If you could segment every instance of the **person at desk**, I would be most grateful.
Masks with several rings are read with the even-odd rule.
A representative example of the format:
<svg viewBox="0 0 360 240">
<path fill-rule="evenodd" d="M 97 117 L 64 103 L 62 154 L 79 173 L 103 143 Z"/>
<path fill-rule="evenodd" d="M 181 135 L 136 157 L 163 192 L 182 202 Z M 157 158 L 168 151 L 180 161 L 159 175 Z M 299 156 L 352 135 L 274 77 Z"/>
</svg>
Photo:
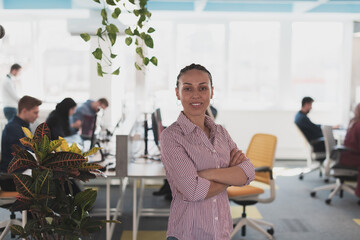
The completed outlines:
<svg viewBox="0 0 360 240">
<path fill-rule="evenodd" d="M 76 102 L 71 98 L 66 98 L 56 105 L 56 109 L 51 112 L 48 117 L 46 121 L 47 124 L 50 129 L 51 133 L 51 136 L 52 140 L 56 140 L 60 137 L 67 137 L 73 135 L 71 134 L 69 118 L 74 114 L 76 107 Z"/>
<path fill-rule="evenodd" d="M 300 111 L 296 114 L 295 119 L 295 123 L 299 128 L 305 136 L 309 143 L 313 142 L 311 141 L 317 140 L 323 137 L 322 131 L 321 129 L 321 125 L 317 124 L 315 124 L 308 118 L 307 114 L 311 111 L 312 107 L 312 103 L 315 101 L 310 97 L 304 97 L 302 100 L 302 106 Z M 319 140 L 319 141 L 312 145 L 314 149 L 314 152 L 325 152 L 325 145 L 323 140 Z"/>
<path fill-rule="evenodd" d="M 360 173 L 360 108 L 360 104 L 358 104 L 355 109 L 354 112 L 354 117 L 350 120 L 344 142 L 344 146 L 351 149 L 353 151 L 345 151 L 341 153 L 340 163 L 347 166 L 356 167 Z M 357 181 L 357 185 L 355 191 L 356 196 L 360 197 L 360 174 L 359 174 L 358 173 Z"/>
<path fill-rule="evenodd" d="M 20 99 L 16 91 L 15 79 L 20 74 L 22 67 L 18 64 L 13 64 L 10 69 L 10 73 L 5 76 L 7 77 L 3 80 L 2 85 L 2 90 L 1 94 L 4 107 L 3 110 L 5 116 L 8 121 L 8 122 L 15 117 L 17 113 L 17 109 L 16 108 L 18 104 L 19 99 Z"/>
<path fill-rule="evenodd" d="M 35 98 L 28 96 L 24 96 L 19 100 L 18 105 L 18 113 L 5 127 L 2 133 L 1 149 L 1 153 L 0 172 L 7 172 L 8 165 L 13 158 L 12 154 L 12 145 L 17 145 L 23 148 L 26 148 L 20 143 L 19 139 L 26 136 L 23 132 L 22 127 L 29 128 L 30 124 L 35 122 L 38 117 L 39 111 L 39 107 L 42 103 L 41 101 Z M 16 189 L 14 184 L 12 180 L 7 181 L 0 181 L 1 189 L 7 191 L 15 191 Z"/>
<path fill-rule="evenodd" d="M 70 120 L 72 131 L 73 134 L 77 133 L 83 126 L 85 122 L 95 118 L 95 117 L 97 113 L 100 109 L 104 109 L 105 110 L 109 105 L 108 101 L 104 98 L 101 98 L 96 101 L 91 100 L 87 100 L 86 102 L 76 109 L 75 113 L 71 116 Z M 91 129 L 87 129 L 87 131 L 91 131 Z"/>
<path fill-rule="evenodd" d="M 221 125 L 217 125 L 210 117 L 205 115 L 206 110 L 213 95 L 212 76 L 206 68 L 197 64 L 191 64 L 181 70 L 177 78 L 176 91 L 176 97 L 182 102 L 183 109 L 177 120 L 163 131 L 160 140 L 162 155 L 162 160 L 173 195 L 173 199 L 171 204 L 167 235 L 167 240 L 182 239 L 192 240 L 211 239 L 229 239 L 233 227 L 228 198 L 226 188 L 231 185 L 240 186 L 248 184 L 253 180 L 255 175 L 254 168 L 249 159 L 239 150 L 227 131 Z"/>
</svg>

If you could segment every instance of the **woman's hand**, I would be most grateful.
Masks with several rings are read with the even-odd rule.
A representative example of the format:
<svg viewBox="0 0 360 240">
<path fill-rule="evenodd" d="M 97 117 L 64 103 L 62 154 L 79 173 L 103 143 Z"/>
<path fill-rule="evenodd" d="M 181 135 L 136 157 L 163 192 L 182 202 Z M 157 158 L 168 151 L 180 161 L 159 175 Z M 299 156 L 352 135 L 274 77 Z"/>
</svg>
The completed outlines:
<svg viewBox="0 0 360 240">
<path fill-rule="evenodd" d="M 236 148 L 235 148 L 231 151 L 230 156 L 230 160 L 229 167 L 232 167 L 237 165 L 245 161 L 246 159 L 247 161 L 247 158 L 244 153 L 240 150 Z"/>
</svg>

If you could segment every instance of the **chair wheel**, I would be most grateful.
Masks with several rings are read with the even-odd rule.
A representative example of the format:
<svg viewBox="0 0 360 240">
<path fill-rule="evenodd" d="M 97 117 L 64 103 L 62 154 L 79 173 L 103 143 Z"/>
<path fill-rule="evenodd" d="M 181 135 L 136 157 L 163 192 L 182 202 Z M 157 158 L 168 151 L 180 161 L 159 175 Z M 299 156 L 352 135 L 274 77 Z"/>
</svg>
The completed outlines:
<svg viewBox="0 0 360 240">
<path fill-rule="evenodd" d="M 275 234 L 274 233 L 274 229 L 273 228 L 269 228 L 268 230 L 267 228 L 267 232 L 271 235 Z"/>
<path fill-rule="evenodd" d="M 315 197 L 316 196 L 316 192 L 312 192 L 310 193 L 311 197 Z"/>
<path fill-rule="evenodd" d="M 329 183 L 329 179 L 325 179 L 324 181 L 325 183 Z"/>
<path fill-rule="evenodd" d="M 302 172 L 299 176 L 299 179 L 302 180 L 303 180 L 304 175 L 303 174 Z"/>
<path fill-rule="evenodd" d="M 326 199 L 325 202 L 326 204 L 330 204 L 331 203 L 331 199 Z"/>
</svg>

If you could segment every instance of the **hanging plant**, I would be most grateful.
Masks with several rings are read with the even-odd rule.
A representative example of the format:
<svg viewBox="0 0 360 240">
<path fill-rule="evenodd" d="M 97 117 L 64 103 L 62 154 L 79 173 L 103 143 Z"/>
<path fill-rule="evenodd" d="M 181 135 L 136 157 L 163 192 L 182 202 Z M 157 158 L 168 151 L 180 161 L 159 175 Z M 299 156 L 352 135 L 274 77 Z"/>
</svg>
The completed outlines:
<svg viewBox="0 0 360 240">
<path fill-rule="evenodd" d="M 114 24 L 110 22 L 109 18 L 118 19 L 120 14 L 126 12 L 135 16 L 134 24 L 125 29 L 125 33 L 127 36 L 124 43 L 128 46 L 135 44 L 136 46 L 136 53 L 139 57 L 140 60 L 135 61 L 134 65 L 137 70 L 141 70 L 150 63 L 157 66 L 158 62 L 157 58 L 153 55 L 150 59 L 146 54 L 143 48 L 144 45 L 149 48 L 154 48 L 154 43 L 151 34 L 156 30 L 152 27 L 148 27 L 146 23 L 150 20 L 151 14 L 147 8 L 147 4 L 148 0 L 140 0 L 136 2 L 133 0 L 93 0 L 94 2 L 104 5 L 100 13 L 102 18 L 102 26 L 96 30 L 96 34 L 98 41 L 98 47 L 91 53 L 97 61 L 97 72 L 98 76 L 102 76 L 107 73 L 103 71 L 106 68 L 116 69 L 110 74 L 119 75 L 120 71 L 120 67 L 113 67 L 113 61 L 117 56 L 117 54 L 113 53 L 113 47 L 116 42 L 119 31 L 118 27 Z M 92 37 L 87 33 L 83 33 L 79 36 L 85 41 L 89 41 Z"/>
</svg>

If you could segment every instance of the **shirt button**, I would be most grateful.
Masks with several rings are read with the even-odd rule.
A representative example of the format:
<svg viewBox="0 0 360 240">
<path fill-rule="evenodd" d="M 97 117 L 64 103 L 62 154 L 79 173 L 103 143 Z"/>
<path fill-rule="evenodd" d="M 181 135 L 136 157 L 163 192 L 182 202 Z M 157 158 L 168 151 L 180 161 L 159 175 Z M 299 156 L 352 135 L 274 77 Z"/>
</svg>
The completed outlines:
<svg viewBox="0 0 360 240">
<path fill-rule="evenodd" d="M 216 202 L 216 199 L 214 199 L 213 202 Z"/>
<path fill-rule="evenodd" d="M 213 153 L 217 153 L 216 152 L 215 148 L 214 150 L 212 150 Z"/>
<path fill-rule="evenodd" d="M 217 167 L 218 168 L 220 168 L 219 164 Z"/>
<path fill-rule="evenodd" d="M 218 217 L 215 217 L 215 220 L 218 220 Z"/>
</svg>

